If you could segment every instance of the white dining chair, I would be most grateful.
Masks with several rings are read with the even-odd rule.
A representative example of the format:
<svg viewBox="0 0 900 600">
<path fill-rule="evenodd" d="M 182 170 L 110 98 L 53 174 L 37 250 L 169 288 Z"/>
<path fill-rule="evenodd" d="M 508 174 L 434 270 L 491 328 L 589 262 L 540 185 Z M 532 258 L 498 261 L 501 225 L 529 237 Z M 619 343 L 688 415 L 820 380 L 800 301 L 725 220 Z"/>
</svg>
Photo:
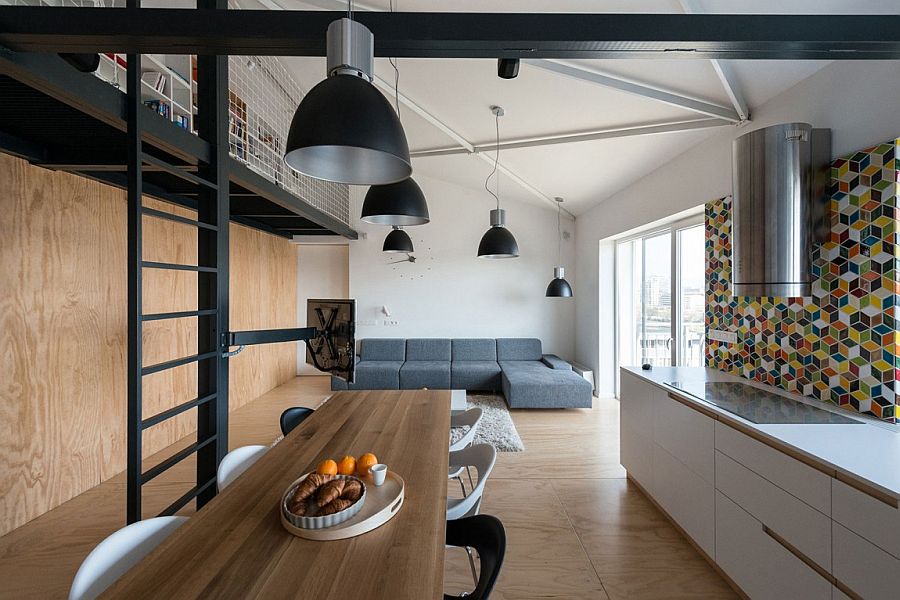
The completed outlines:
<svg viewBox="0 0 900 600">
<path fill-rule="evenodd" d="M 483 416 L 483 412 L 481 408 L 475 407 L 451 416 L 451 429 L 455 428 L 468 427 L 468 431 L 457 441 L 450 444 L 450 452 L 458 451 L 472 444 Z M 448 473 L 448 478 L 458 480 L 464 498 L 467 494 L 462 477 L 463 470 L 467 470 L 470 487 L 474 487 L 473 479 L 469 470 L 462 467 L 455 469 L 451 468 Z"/>
<path fill-rule="evenodd" d="M 447 520 L 454 520 L 479 514 L 484 488 L 496 461 L 496 450 L 491 444 L 475 444 L 461 450 L 450 453 L 450 469 L 476 469 L 478 483 L 473 486 L 469 494 L 460 499 L 448 498 L 447 515 Z M 477 585 L 478 577 L 474 558 L 471 548 L 465 547 L 473 578 Z"/>
<path fill-rule="evenodd" d="M 69 592 L 68 600 L 93 600 L 168 537 L 176 529 L 187 521 L 188 517 L 170 516 L 147 519 L 134 523 L 116 531 L 97 545 L 83 561 L 76 574 Z"/>
<path fill-rule="evenodd" d="M 252 465 L 263 456 L 268 449 L 268 446 L 258 445 L 250 445 L 237 448 L 227 453 L 220 463 L 217 472 L 217 486 L 220 491 L 235 480 Z"/>
</svg>

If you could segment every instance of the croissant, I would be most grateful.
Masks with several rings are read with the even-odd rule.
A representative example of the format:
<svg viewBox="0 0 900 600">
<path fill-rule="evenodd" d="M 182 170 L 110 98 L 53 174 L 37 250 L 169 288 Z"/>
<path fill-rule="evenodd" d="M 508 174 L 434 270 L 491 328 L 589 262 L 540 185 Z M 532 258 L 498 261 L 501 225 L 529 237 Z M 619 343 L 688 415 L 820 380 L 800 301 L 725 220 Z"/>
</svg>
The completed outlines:
<svg viewBox="0 0 900 600">
<path fill-rule="evenodd" d="M 360 498 L 363 492 L 363 487 L 361 482 L 355 479 L 348 480 L 345 480 L 345 484 L 340 497 L 354 502 Z"/>
<path fill-rule="evenodd" d="M 334 479 L 321 486 L 316 493 L 316 503 L 319 508 L 321 508 L 340 497 L 344 489 L 346 482 L 344 479 Z"/>
<path fill-rule="evenodd" d="M 332 479 L 333 475 L 325 475 L 316 473 L 312 473 L 306 477 L 302 483 L 297 488 L 288 505 L 301 502 L 313 495 L 318 488 Z"/>
<path fill-rule="evenodd" d="M 342 498 L 337 498 L 323 507 L 317 515 L 322 516 L 334 514 L 352 506 L 354 502 L 350 500 Z"/>
<path fill-rule="evenodd" d="M 308 511 L 308 502 L 305 500 L 291 502 L 288 508 L 291 513 L 297 516 L 305 516 Z"/>
</svg>

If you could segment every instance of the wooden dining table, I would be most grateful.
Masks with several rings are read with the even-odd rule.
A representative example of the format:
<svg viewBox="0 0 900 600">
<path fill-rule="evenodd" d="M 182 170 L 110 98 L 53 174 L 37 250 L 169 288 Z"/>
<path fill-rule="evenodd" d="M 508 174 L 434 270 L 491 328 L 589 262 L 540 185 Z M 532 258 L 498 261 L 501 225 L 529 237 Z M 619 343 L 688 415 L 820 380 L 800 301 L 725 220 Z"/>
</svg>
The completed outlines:
<svg viewBox="0 0 900 600">
<path fill-rule="evenodd" d="M 106 591 L 100 598 L 154 599 L 197 598 L 246 598 L 327 600 L 423 599 L 442 598 L 449 445 L 450 391 L 399 391 L 338 391 L 308 418 Z M 397 515 L 381 527 L 353 538 L 333 541 L 313 541 L 291 535 L 281 524 L 279 502 L 290 483 L 326 458 L 340 459 L 344 455 L 358 456 L 371 451 L 405 480 L 405 502 Z"/>
</svg>

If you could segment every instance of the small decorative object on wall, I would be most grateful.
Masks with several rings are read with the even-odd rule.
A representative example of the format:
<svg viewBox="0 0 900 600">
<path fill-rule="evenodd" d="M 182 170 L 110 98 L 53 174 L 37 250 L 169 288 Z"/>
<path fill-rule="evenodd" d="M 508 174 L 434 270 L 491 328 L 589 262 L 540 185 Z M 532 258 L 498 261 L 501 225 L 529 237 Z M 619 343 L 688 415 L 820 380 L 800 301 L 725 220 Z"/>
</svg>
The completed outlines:
<svg viewBox="0 0 900 600">
<path fill-rule="evenodd" d="M 385 238 L 383 246 L 383 252 L 390 253 L 410 253 L 414 251 L 413 242 L 407 233 L 399 226 L 394 226 L 392 230 Z"/>
<path fill-rule="evenodd" d="M 323 180 L 358 185 L 394 183 L 408 178 L 412 172 L 407 140 L 398 116 L 384 97 L 371 83 L 374 70 L 373 36 L 370 30 L 352 19 L 352 2 L 348 2 L 348 17 L 333 21 L 327 29 L 327 78 L 318 84 L 303 98 L 292 119 L 286 146 L 285 162 L 298 172 Z"/>
<path fill-rule="evenodd" d="M 557 221 L 558 257 L 557 265 L 554 269 L 554 277 L 549 284 L 546 290 L 546 297 L 573 297 L 573 291 L 571 286 L 564 277 L 565 273 L 564 267 L 561 266 L 561 244 L 562 240 L 561 221 L 561 205 L 564 199 L 560 197 L 555 197 L 558 209 Z"/>
<path fill-rule="evenodd" d="M 826 401 L 891 422 L 896 422 L 900 397 L 897 393 L 898 335 L 897 313 L 899 281 L 897 256 L 900 165 L 897 160 L 898 140 L 862 150 L 832 161 L 830 196 L 832 221 L 829 241 L 814 250 L 812 297 L 793 298 L 733 296 L 730 288 L 732 251 L 732 203 L 730 197 L 706 204 L 706 329 L 736 332 L 737 343 L 732 344 L 708 338 L 706 357 L 707 366 Z"/>
<path fill-rule="evenodd" d="M 495 259 L 504 258 L 515 258 L 519 256 L 519 250 L 515 237 L 505 226 L 505 210 L 500 208 L 499 172 L 498 171 L 500 147 L 499 120 L 506 112 L 500 106 L 492 106 L 491 111 L 495 118 L 496 140 L 496 151 L 494 168 L 485 181 L 485 188 L 496 200 L 496 209 L 490 210 L 490 228 L 483 236 L 480 242 L 478 250 L 478 257 Z M 496 174 L 497 176 L 496 193 L 489 189 L 489 180 Z"/>
</svg>

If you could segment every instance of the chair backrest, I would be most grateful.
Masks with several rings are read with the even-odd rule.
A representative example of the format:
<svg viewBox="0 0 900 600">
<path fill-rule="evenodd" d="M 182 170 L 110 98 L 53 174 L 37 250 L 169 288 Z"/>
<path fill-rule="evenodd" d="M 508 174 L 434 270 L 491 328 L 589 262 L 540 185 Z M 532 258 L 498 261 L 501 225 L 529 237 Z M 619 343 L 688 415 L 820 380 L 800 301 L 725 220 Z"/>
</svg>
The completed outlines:
<svg viewBox="0 0 900 600">
<path fill-rule="evenodd" d="M 68 596 L 69 600 L 93 600 L 163 541 L 176 529 L 189 519 L 186 517 L 169 516 L 153 518 L 137 522 L 120 529 L 106 538 L 92 550 L 82 563 L 75 576 Z"/>
<path fill-rule="evenodd" d="M 499 338 L 496 340 L 497 348 L 498 361 L 540 361 L 542 357 L 542 349 L 541 340 L 534 338 Z"/>
<path fill-rule="evenodd" d="M 402 362 L 406 360 L 406 340 L 402 338 L 369 338 L 360 340 L 360 349 L 359 354 L 361 362 L 368 361 L 387 361 Z"/>
<path fill-rule="evenodd" d="M 461 338 L 452 340 L 452 361 L 497 361 L 497 349 L 496 340 L 491 338 L 482 339 L 476 338 Z"/>
<path fill-rule="evenodd" d="M 280 427 L 283 435 L 286 436 L 306 419 L 314 413 L 314 409 L 303 407 L 290 407 L 283 412 L 280 417 Z"/>
<path fill-rule="evenodd" d="M 465 498 L 457 499 L 448 499 L 447 519 L 451 520 L 478 514 L 485 485 L 495 464 L 496 458 L 496 450 L 491 444 L 476 444 L 450 454 L 450 471 L 460 468 L 471 467 L 477 471 L 478 483 Z"/>
<path fill-rule="evenodd" d="M 406 361 L 435 361 L 450 362 L 451 358 L 451 340 L 442 338 L 417 338 L 415 339 L 408 339 L 406 345 Z"/>
<path fill-rule="evenodd" d="M 217 486 L 220 491 L 235 480 L 245 471 L 260 458 L 264 455 L 268 448 L 267 446 L 259 445 L 249 445 L 237 448 L 226 454 L 220 463 L 217 472 Z"/>
<path fill-rule="evenodd" d="M 447 522 L 446 533 L 446 542 L 449 546 L 474 548 L 478 552 L 480 567 L 478 582 L 474 591 L 464 596 L 456 596 L 444 595 L 445 600 L 460 598 L 465 598 L 469 600 L 484 600 L 488 598 L 495 584 L 501 569 L 505 557 L 506 541 L 505 529 L 499 519 L 490 515 L 479 515 Z"/>
<path fill-rule="evenodd" d="M 469 426 L 469 429 L 461 438 L 451 445 L 450 450 L 455 451 L 460 450 L 470 445 L 473 441 L 483 415 L 482 409 L 478 407 L 474 407 L 456 415 L 451 416 L 451 426 L 452 428 Z"/>
</svg>

